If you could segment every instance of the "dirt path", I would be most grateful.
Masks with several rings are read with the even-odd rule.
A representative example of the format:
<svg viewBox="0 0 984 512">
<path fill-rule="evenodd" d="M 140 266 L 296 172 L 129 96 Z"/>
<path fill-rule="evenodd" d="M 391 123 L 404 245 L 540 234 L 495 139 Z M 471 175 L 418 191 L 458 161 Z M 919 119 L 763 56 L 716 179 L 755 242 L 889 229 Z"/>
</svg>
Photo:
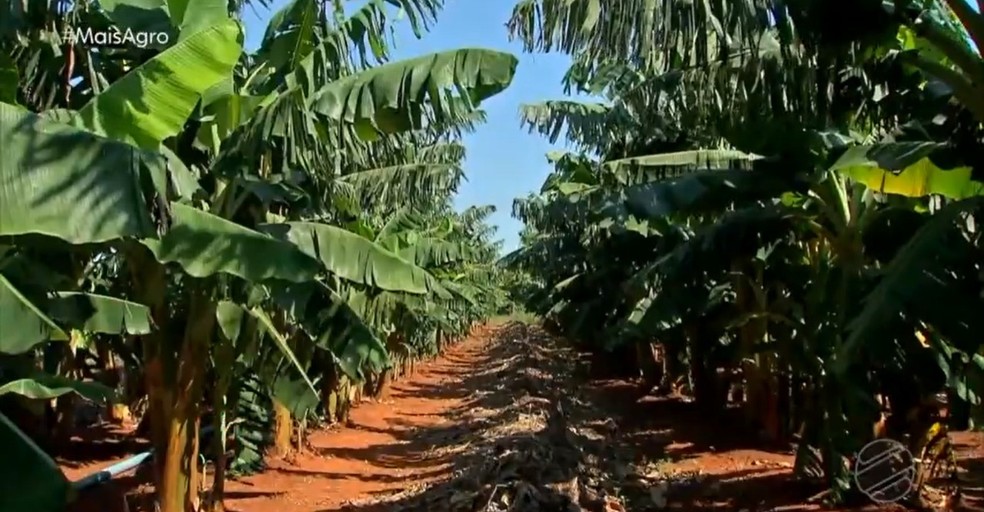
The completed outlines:
<svg viewBox="0 0 984 512">
<path fill-rule="evenodd" d="M 290 461 L 273 461 L 265 472 L 227 484 L 227 509 L 231 512 L 553 512 L 635 512 L 652 510 L 778 512 L 819 510 L 819 506 L 803 502 L 818 489 L 796 481 L 792 475 L 793 456 L 790 449 L 765 449 L 754 442 L 755 436 L 736 427 L 741 423 L 724 412 L 711 419 L 681 399 L 638 398 L 635 383 L 627 380 L 591 380 L 579 353 L 535 327 L 512 324 L 482 328 L 438 359 L 418 365 L 416 375 L 394 384 L 384 401 L 358 404 L 348 425 L 311 434 L 311 451 Z M 984 434 L 955 433 L 955 437 L 972 501 L 963 510 L 984 512 Z M 100 490 L 104 497 L 86 496 L 86 507 L 72 512 L 117 512 L 122 494 L 135 488 L 135 476 L 122 476 Z M 62 461 L 66 472 L 73 479 L 119 457 L 81 464 Z M 100 443 L 98 451 L 111 446 L 123 453 L 134 453 L 133 447 Z M 860 510 L 892 510 L 869 507 Z"/>
<path fill-rule="evenodd" d="M 336 510 L 352 501 L 423 486 L 450 475 L 455 465 L 429 453 L 435 444 L 427 435 L 437 429 L 453 427 L 450 417 L 462 408 L 479 383 L 469 377 L 487 371 L 494 362 L 490 345 L 495 330 L 483 328 L 438 359 L 420 364 L 411 379 L 394 383 L 387 397 L 379 402 L 365 402 L 354 408 L 348 426 L 316 432 L 309 437 L 313 453 L 298 456 L 289 463 L 276 461 L 264 473 L 228 484 L 227 510 L 241 512 L 308 512 Z"/>
</svg>

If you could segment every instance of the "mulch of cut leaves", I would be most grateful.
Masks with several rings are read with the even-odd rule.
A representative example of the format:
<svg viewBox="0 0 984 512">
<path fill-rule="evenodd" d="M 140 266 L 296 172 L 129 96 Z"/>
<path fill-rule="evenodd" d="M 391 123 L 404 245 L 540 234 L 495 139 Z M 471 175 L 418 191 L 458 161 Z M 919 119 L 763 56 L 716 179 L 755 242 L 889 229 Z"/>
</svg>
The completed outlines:
<svg viewBox="0 0 984 512">
<path fill-rule="evenodd" d="M 351 502 L 342 511 L 442 510 L 451 512 L 480 510 L 525 512 L 582 510 L 619 511 L 626 509 L 624 493 L 632 486 L 632 480 L 647 478 L 630 470 L 633 455 L 627 447 L 609 441 L 616 428 L 614 421 L 588 401 L 585 387 L 576 382 L 577 353 L 560 346 L 539 330 L 520 324 L 511 324 L 502 328 L 488 349 L 496 363 L 469 376 L 478 383 L 468 401 L 450 414 L 450 422 L 456 426 L 458 443 L 446 443 L 447 431 L 434 432 L 432 457 L 453 459 L 455 469 L 448 480 L 422 488 L 409 489 L 388 496 Z"/>
<path fill-rule="evenodd" d="M 536 327 L 512 323 L 502 328 L 489 348 L 496 364 L 472 375 L 477 384 L 468 402 L 448 416 L 457 442 L 447 443 L 448 431 L 435 432 L 429 442 L 438 447 L 427 456 L 454 461 L 455 472 L 445 481 L 348 503 L 342 510 L 353 512 L 412 511 L 487 512 L 609 512 L 663 510 L 712 511 L 802 511 L 822 509 L 819 504 L 806 501 L 817 493 L 817 484 L 798 481 L 792 475 L 792 449 L 766 449 L 756 446 L 756 436 L 739 428 L 740 420 L 726 416 L 710 418 L 698 412 L 683 397 L 638 400 L 634 383 L 623 381 L 590 381 L 584 377 L 578 353 Z M 975 450 L 980 458 L 984 435 L 957 433 L 955 437 L 966 466 Z M 905 510 L 895 505 L 870 505 L 853 510 Z M 972 489 L 964 510 L 974 510 Z"/>
</svg>

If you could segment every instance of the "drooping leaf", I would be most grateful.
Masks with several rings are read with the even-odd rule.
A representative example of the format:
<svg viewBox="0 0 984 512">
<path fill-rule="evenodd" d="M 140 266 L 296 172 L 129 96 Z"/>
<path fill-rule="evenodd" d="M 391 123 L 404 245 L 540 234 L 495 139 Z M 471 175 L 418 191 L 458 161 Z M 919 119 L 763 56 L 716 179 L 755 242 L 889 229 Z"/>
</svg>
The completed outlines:
<svg viewBox="0 0 984 512">
<path fill-rule="evenodd" d="M 331 352 L 339 368 L 350 378 L 357 381 L 365 381 L 363 369 L 367 367 L 372 371 L 379 371 L 389 363 L 386 348 L 369 327 L 366 320 L 355 311 L 351 302 L 351 295 L 343 296 L 319 282 L 300 285 L 282 286 L 273 287 L 273 297 L 277 304 L 291 315 L 299 323 L 318 346 Z"/>
<path fill-rule="evenodd" d="M 165 146 L 161 146 L 160 151 L 166 158 L 171 181 L 174 186 L 174 192 L 177 197 L 183 200 L 188 201 L 192 200 L 202 189 L 198 181 L 198 176 L 182 162 L 180 158 L 175 153 Z"/>
<path fill-rule="evenodd" d="M 738 201 L 760 200 L 778 196 L 799 186 L 796 176 L 782 176 L 774 173 L 750 170 L 728 169 L 694 173 L 663 181 L 657 181 L 629 187 L 625 191 L 626 198 L 625 203 L 629 213 L 645 219 L 655 219 L 679 212 L 697 213 L 707 211 L 719 211 Z"/>
<path fill-rule="evenodd" d="M 308 84 L 308 103 L 311 109 L 329 118 L 373 128 L 384 133 L 394 133 L 421 126 L 424 113 L 422 104 L 426 99 L 442 119 L 459 114 L 450 110 L 456 108 L 447 91 L 453 88 L 468 98 L 474 105 L 504 90 L 512 81 L 518 61 L 514 56 L 496 51 L 480 49 L 461 49 L 437 53 L 378 66 L 324 85 Z"/>
<path fill-rule="evenodd" d="M 277 329 L 269 315 L 257 306 L 248 310 L 249 314 L 258 320 L 259 324 L 275 343 L 281 352 L 291 363 L 303 379 L 312 393 L 318 394 L 318 390 L 310 379 L 307 374 L 307 368 L 303 366 L 297 358 L 283 334 Z"/>
<path fill-rule="evenodd" d="M 140 335 L 150 333 L 152 321 L 149 308 L 143 304 L 103 295 L 75 292 L 59 292 L 48 307 L 49 314 L 63 325 L 77 328 L 87 332 L 114 334 L 127 334 Z"/>
<path fill-rule="evenodd" d="M 410 263 L 373 242 L 357 234 L 335 226 L 310 222 L 293 222 L 284 224 L 265 224 L 261 229 L 291 242 L 307 254 L 320 261 L 329 272 L 351 281 L 384 290 L 423 294 L 440 290 L 439 284 L 425 270 Z"/>
<path fill-rule="evenodd" d="M 931 195 L 939 195 L 953 199 L 962 199 L 975 196 L 984 195 L 984 183 L 972 180 L 973 170 L 969 167 L 962 167 L 945 171 L 936 166 L 929 158 L 924 158 L 896 173 L 878 167 L 868 166 L 853 166 L 835 167 L 835 170 L 873 190 L 886 194 L 896 194 L 907 197 L 925 197 Z"/>
<path fill-rule="evenodd" d="M 159 240 L 143 240 L 143 244 L 150 248 L 160 262 L 177 263 L 192 276 L 205 277 L 220 273 L 230 274 L 254 282 L 276 279 L 300 283 L 313 279 L 321 269 L 319 263 L 292 244 L 253 230 L 187 205 L 172 203 L 174 222 L 170 230 Z"/>
<path fill-rule="evenodd" d="M 145 152 L 126 144 L 106 139 L 78 129 L 52 122 L 12 105 L 0 104 L 0 147 L 4 156 L 0 160 L 0 235 L 20 235 L 34 233 L 57 237 L 74 244 L 103 242 L 124 237 L 155 237 L 156 229 L 149 213 L 150 193 L 153 189 L 144 183 L 164 184 L 167 164 L 161 155 Z"/>
<path fill-rule="evenodd" d="M 115 391 L 107 386 L 97 382 L 86 382 L 78 381 L 58 376 L 38 373 L 28 378 L 20 378 L 0 385 L 0 396 L 7 394 L 16 394 L 31 399 L 46 400 L 58 397 L 66 394 L 73 393 L 88 400 L 99 403 L 109 403 L 117 401 L 118 397 Z"/>
<path fill-rule="evenodd" d="M 428 200 L 436 196 L 450 193 L 457 185 L 463 175 L 458 165 L 441 163 L 408 163 L 358 171 L 338 177 L 340 182 L 350 185 L 356 198 L 364 205 L 403 205 L 418 198 Z"/>
<path fill-rule="evenodd" d="M 892 172 L 900 171 L 929 156 L 934 152 L 943 149 L 944 145 L 933 142 L 892 142 L 886 143 L 853 146 L 847 149 L 832 166 L 833 170 L 852 167 L 871 167 L 880 168 Z"/>
<path fill-rule="evenodd" d="M 335 357 L 340 369 L 350 378 L 359 381 L 365 381 L 365 368 L 373 372 L 379 372 L 389 364 L 388 354 L 385 346 L 366 324 L 353 310 L 349 304 L 337 293 L 329 291 L 331 306 L 322 326 L 323 330 L 320 340 L 327 342 Z"/>
<path fill-rule="evenodd" d="M 22 293 L 4 276 L 0 273 L 0 354 L 20 354 L 26 352 L 39 344 L 49 340 L 66 341 L 70 338 L 65 331 L 37 305 Z"/>
<path fill-rule="evenodd" d="M 723 169 L 732 168 L 736 163 L 745 162 L 750 162 L 761 159 L 761 156 L 734 150 L 710 149 L 699 149 L 695 150 L 647 155 L 603 162 L 601 166 L 604 171 L 616 174 L 637 168 L 682 168 L 681 171 L 709 169 Z"/>
<path fill-rule="evenodd" d="M 951 203 L 931 217 L 896 255 L 884 270 L 882 278 L 864 300 L 864 305 L 848 326 L 849 334 L 834 362 L 834 369 L 842 374 L 848 371 L 849 366 L 859 352 L 879 348 L 885 350 L 892 345 L 870 343 L 903 321 L 903 314 L 914 315 L 947 339 L 959 350 L 975 354 L 982 344 L 979 334 L 984 327 L 977 312 L 984 308 L 984 297 L 973 296 L 956 285 L 961 278 L 960 262 L 973 260 L 980 250 L 962 235 L 967 221 L 964 216 L 972 213 L 978 220 L 984 213 L 984 197 L 974 197 Z"/>
<path fill-rule="evenodd" d="M 403 258 L 423 268 L 428 268 L 456 262 L 464 262 L 473 257 L 469 252 L 467 244 L 461 242 L 457 242 L 430 237 L 417 237 L 398 250 L 398 254 Z"/>
<path fill-rule="evenodd" d="M 230 301 L 220 301 L 217 305 L 216 311 L 217 321 L 220 328 L 227 339 L 234 342 L 238 339 L 242 328 L 242 321 L 246 312 L 242 307 L 235 303 Z"/>
<path fill-rule="evenodd" d="M 978 195 L 984 195 L 984 183 L 971 180 L 973 170 L 967 166 L 948 170 L 941 169 L 930 160 L 929 156 L 932 152 L 942 148 L 941 144 L 932 143 L 898 142 L 853 147 L 847 150 L 831 168 L 878 192 L 902 195 L 908 197 L 924 197 L 930 195 L 940 195 L 953 199 L 961 199 Z"/>
</svg>

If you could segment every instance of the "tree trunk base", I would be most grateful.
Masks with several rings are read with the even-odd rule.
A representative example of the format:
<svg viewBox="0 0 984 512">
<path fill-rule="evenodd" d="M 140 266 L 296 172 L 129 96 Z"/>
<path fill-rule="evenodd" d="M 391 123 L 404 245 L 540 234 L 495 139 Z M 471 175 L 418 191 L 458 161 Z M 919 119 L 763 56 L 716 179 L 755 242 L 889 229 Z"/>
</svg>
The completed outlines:
<svg viewBox="0 0 984 512">
<path fill-rule="evenodd" d="M 286 457 L 290 455 L 292 451 L 293 422 L 290 411 L 282 404 L 278 401 L 274 399 L 273 404 L 274 413 L 273 440 L 270 455 L 277 457 Z"/>
</svg>

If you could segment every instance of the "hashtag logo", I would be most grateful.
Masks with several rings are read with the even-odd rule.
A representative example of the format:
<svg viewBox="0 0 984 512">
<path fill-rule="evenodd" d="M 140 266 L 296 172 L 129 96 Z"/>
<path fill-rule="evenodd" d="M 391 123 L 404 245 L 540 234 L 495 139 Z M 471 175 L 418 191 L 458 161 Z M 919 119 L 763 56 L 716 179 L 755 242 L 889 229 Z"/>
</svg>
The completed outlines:
<svg viewBox="0 0 984 512">
<path fill-rule="evenodd" d="M 166 32 L 150 32 L 134 31 L 129 28 L 122 30 L 116 27 L 112 27 L 108 30 L 94 30 L 90 27 L 84 29 L 70 27 L 66 27 L 62 32 L 62 39 L 69 44 L 93 45 L 102 46 L 135 46 L 141 48 L 146 48 L 151 45 L 161 48 L 166 47 L 170 41 L 170 35 Z"/>
<path fill-rule="evenodd" d="M 62 37 L 63 41 L 67 42 L 68 44 L 73 45 L 77 43 L 77 39 L 75 30 L 71 26 L 66 26 L 62 32 Z"/>
</svg>

